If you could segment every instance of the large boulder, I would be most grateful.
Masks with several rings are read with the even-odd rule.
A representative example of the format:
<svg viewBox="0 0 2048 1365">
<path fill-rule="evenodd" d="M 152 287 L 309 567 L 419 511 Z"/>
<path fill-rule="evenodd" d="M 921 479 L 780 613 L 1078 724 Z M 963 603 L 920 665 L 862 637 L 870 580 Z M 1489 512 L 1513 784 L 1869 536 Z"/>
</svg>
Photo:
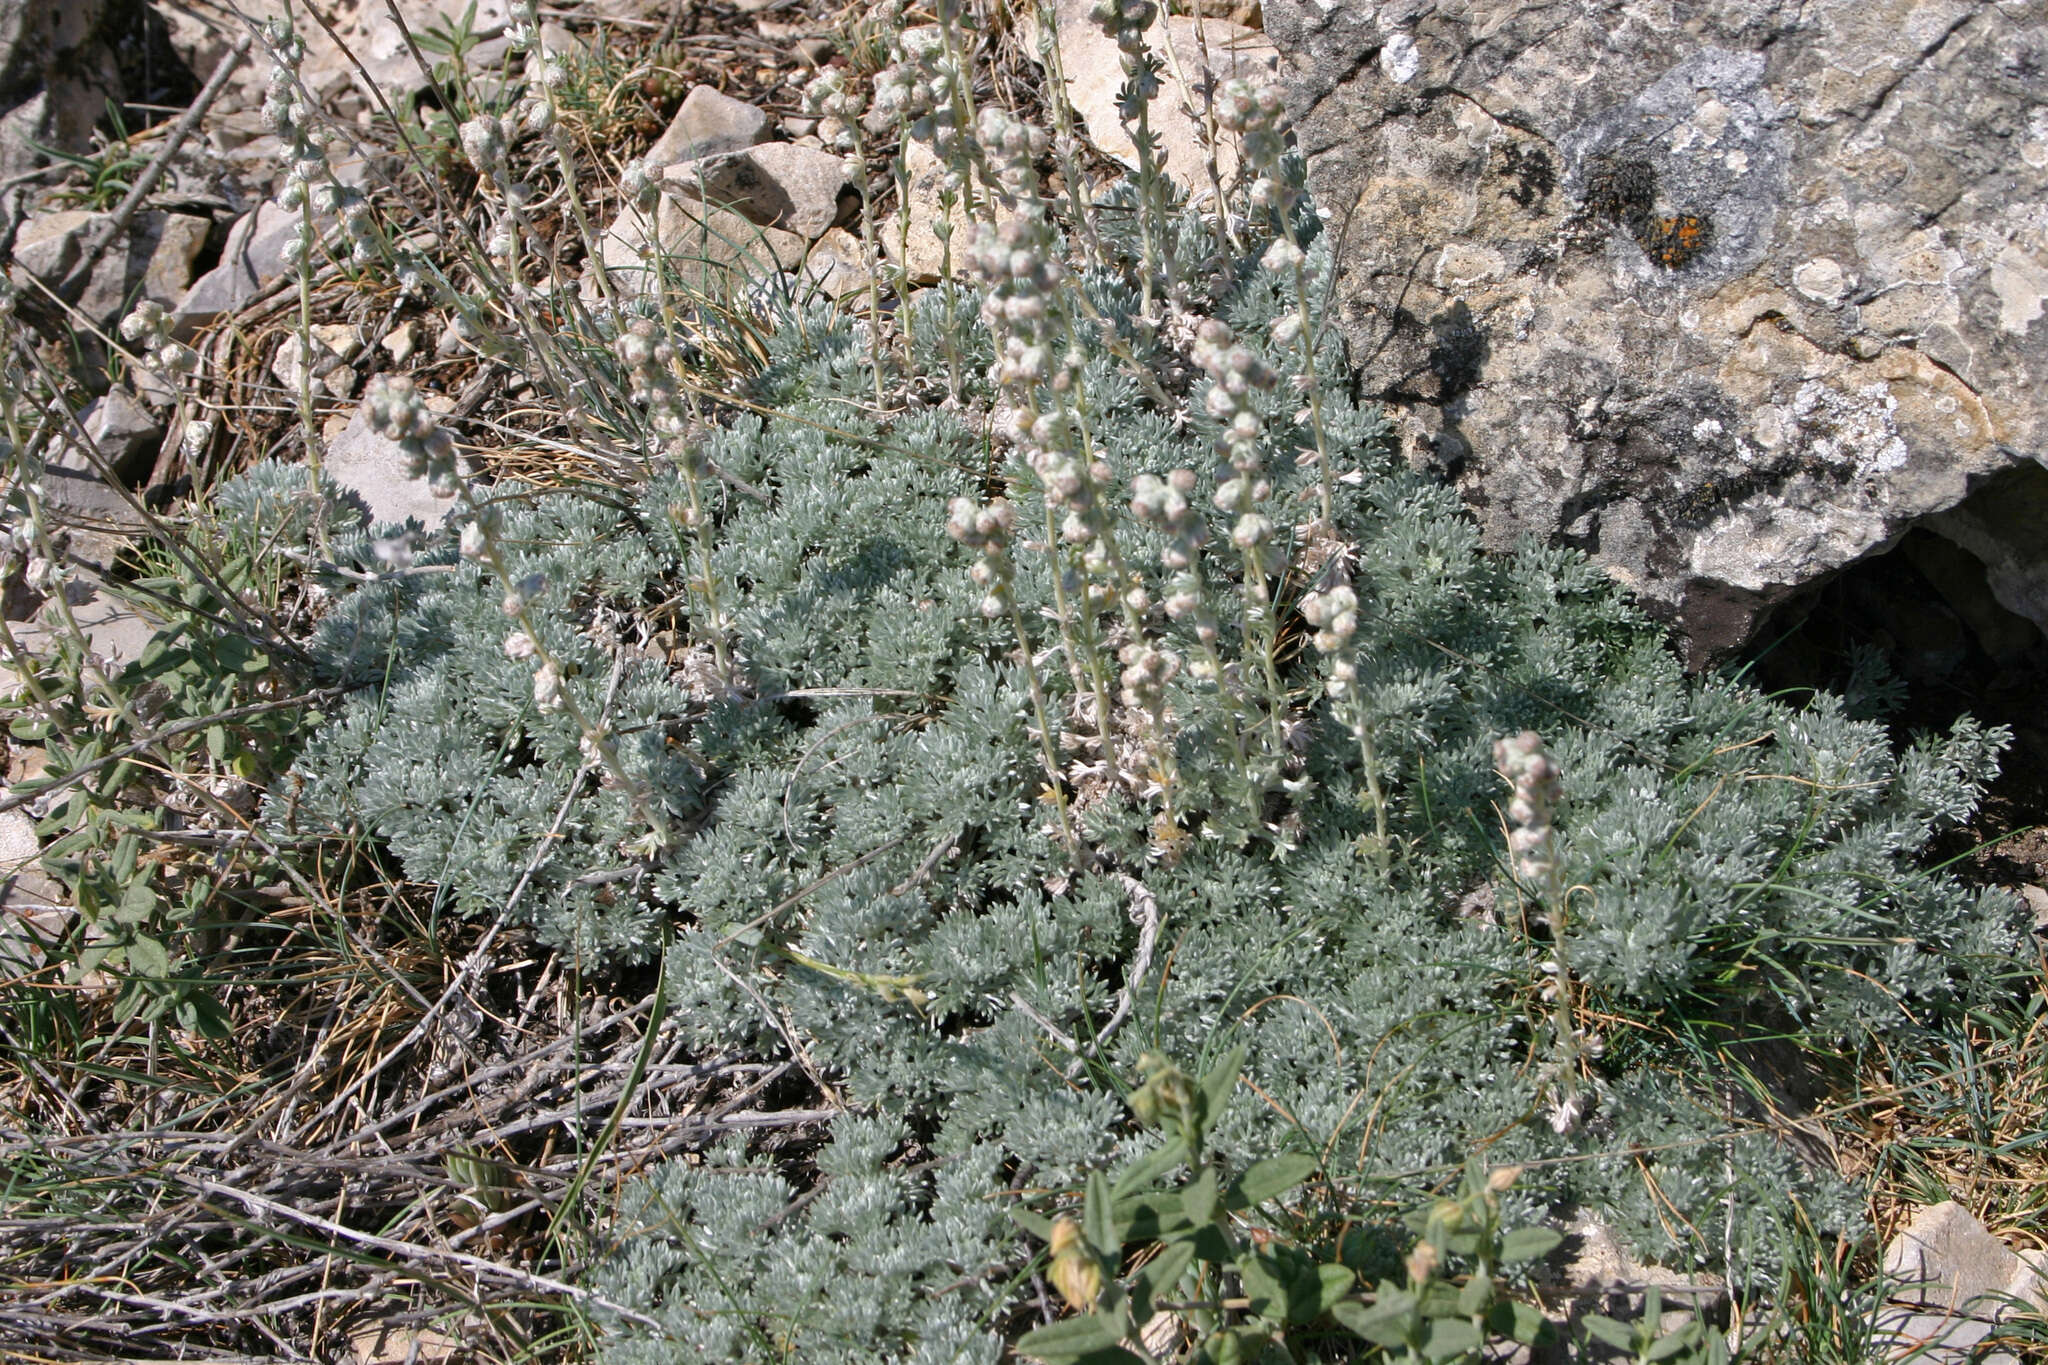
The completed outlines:
<svg viewBox="0 0 2048 1365">
<path fill-rule="evenodd" d="M 2048 629 L 2048 468 L 2048 10 L 2017 0 L 1717 0 L 1680 4 L 1519 0 L 1270 0 L 1265 9 L 1316 196 L 1337 237 L 1339 320 L 1367 386 L 1401 411 L 1413 458 L 1453 473 L 1494 545 L 1529 533 L 1582 546 L 1679 624 L 1698 663 L 1746 641 L 1771 605 L 1923 525 L 1981 559 L 1999 602 Z"/>
</svg>

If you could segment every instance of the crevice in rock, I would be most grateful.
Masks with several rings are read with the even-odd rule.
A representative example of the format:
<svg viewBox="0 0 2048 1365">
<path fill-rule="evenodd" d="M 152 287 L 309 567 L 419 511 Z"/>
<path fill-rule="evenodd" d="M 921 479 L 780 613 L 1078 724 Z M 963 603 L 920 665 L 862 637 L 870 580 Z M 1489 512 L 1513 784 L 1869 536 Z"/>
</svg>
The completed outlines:
<svg viewBox="0 0 2048 1365">
<path fill-rule="evenodd" d="M 1853 563 L 1826 581 L 1774 607 L 1745 658 L 1752 678 L 1770 692 L 1825 688 L 1843 693 L 1862 714 L 1884 719 L 1901 744 L 1917 731 L 1946 731 L 1960 715 L 2011 728 L 2014 739 L 1978 819 L 1952 837 L 1945 855 L 1969 855 L 1976 845 L 2048 821 L 2048 639 L 2036 624 L 1997 601 L 1985 563 L 1963 547 L 1925 527 L 1914 527 L 1888 549 Z M 2048 878 L 2048 839 L 2022 839 L 1972 856 L 1985 880 L 2010 883 Z"/>
</svg>

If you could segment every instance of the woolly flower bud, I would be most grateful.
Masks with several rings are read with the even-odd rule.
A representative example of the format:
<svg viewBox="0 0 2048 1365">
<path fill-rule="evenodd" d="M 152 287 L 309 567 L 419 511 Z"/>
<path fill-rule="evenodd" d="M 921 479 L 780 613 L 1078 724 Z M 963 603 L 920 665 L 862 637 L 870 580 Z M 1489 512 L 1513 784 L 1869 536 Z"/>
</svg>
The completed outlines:
<svg viewBox="0 0 2048 1365">
<path fill-rule="evenodd" d="M 168 332 L 168 321 L 165 309 L 156 301 L 145 299 L 138 303 L 132 312 L 121 321 L 119 332 L 123 339 L 132 343 L 140 342 L 154 344 L 160 341 Z"/>
<path fill-rule="evenodd" d="M 552 662 L 544 662 L 534 675 L 533 688 L 536 707 L 543 713 L 554 713 L 565 709 L 561 674 Z"/>
<path fill-rule="evenodd" d="M 1545 751 L 1540 737 L 1531 730 L 1496 742 L 1494 749 L 1495 764 L 1515 789 L 1506 814 L 1512 826 L 1508 840 L 1516 875 L 1551 895 L 1556 894 L 1558 856 L 1553 823 L 1553 809 L 1563 792 L 1558 768 Z"/>
<path fill-rule="evenodd" d="M 1286 273 L 1299 266 L 1305 259 L 1304 253 L 1291 241 L 1283 237 L 1272 242 L 1262 257 L 1261 264 L 1267 271 L 1275 273 Z"/>
<path fill-rule="evenodd" d="M 473 521 L 463 527 L 459 537 L 459 551 L 464 558 L 479 559 L 486 553 L 487 541 L 485 529 L 480 523 Z"/>
<path fill-rule="evenodd" d="M 374 380 L 365 394 L 364 405 L 366 419 L 373 432 L 394 441 L 424 441 L 434 436 L 439 429 L 438 418 L 428 407 L 410 377 L 383 375 Z"/>
<path fill-rule="evenodd" d="M 655 174 L 644 160 L 636 158 L 627 162 L 621 169 L 620 178 L 621 188 L 627 199 L 644 213 L 653 212 L 659 199 L 659 182 Z"/>
<path fill-rule="evenodd" d="M 1356 594 L 1349 586 L 1339 585 L 1321 592 L 1308 594 L 1301 603 L 1301 612 L 1305 620 L 1318 629 L 1312 640 L 1316 648 L 1323 653 L 1333 653 L 1342 647 L 1357 630 Z"/>
<path fill-rule="evenodd" d="M 508 659 L 519 661 L 534 658 L 538 651 L 535 641 L 525 631 L 516 631 L 507 636 L 503 644 L 503 652 Z"/>
<path fill-rule="evenodd" d="M 1273 524 L 1268 518 L 1256 513 L 1246 513 L 1239 518 L 1232 532 L 1232 541 L 1242 549 L 1253 549 L 1263 544 L 1272 537 L 1274 529 Z"/>
<path fill-rule="evenodd" d="M 490 177 L 498 172 L 505 158 L 512 131 L 505 120 L 490 116 L 479 116 L 462 124 L 459 129 L 459 139 L 466 156 L 479 173 Z"/>
</svg>

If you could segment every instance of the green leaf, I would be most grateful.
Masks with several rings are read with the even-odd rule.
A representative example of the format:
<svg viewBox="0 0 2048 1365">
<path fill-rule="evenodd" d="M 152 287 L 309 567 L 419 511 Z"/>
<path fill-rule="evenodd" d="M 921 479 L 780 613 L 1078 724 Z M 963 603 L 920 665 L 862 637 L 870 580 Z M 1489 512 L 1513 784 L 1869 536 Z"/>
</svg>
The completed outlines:
<svg viewBox="0 0 2048 1365">
<path fill-rule="evenodd" d="M 1009 1210 L 1011 1218 L 1040 1241 L 1049 1243 L 1052 1226 L 1052 1220 L 1030 1209 L 1019 1206 Z"/>
<path fill-rule="evenodd" d="M 1622 1350 L 1633 1351 L 1635 1346 L 1634 1334 L 1628 1326 L 1604 1315 L 1590 1314 L 1581 1320 L 1583 1326 L 1589 1334 L 1606 1344 Z"/>
<path fill-rule="evenodd" d="M 1205 1169 L 1183 1190 L 1182 1203 L 1184 1212 L 1191 1223 L 1198 1224 L 1209 1222 L 1215 1215 L 1219 1197 L 1219 1178 L 1215 1169 L 1210 1167 Z"/>
<path fill-rule="evenodd" d="M 1114 1201 L 1112 1221 L 1119 1241 L 1151 1241 L 1188 1230 L 1194 1226 L 1187 1218 L 1181 1196 L 1173 1192 L 1161 1191 L 1125 1197 Z"/>
<path fill-rule="evenodd" d="M 1315 1157 L 1305 1154 L 1293 1153 L 1254 1162 L 1232 1183 L 1226 1205 L 1233 1212 L 1257 1205 L 1293 1189 L 1314 1174 L 1320 1163 Z"/>
<path fill-rule="evenodd" d="M 1121 1346 L 1121 1333 L 1115 1322 L 1099 1314 L 1089 1314 L 1059 1321 L 1026 1334 L 1015 1346 L 1018 1354 L 1056 1365 L 1142 1365 L 1141 1359 Z"/>
<path fill-rule="evenodd" d="M 126 960 L 129 972 L 133 975 L 159 979 L 169 977 L 170 961 L 168 951 L 160 941 L 147 935 L 138 935 L 127 944 Z"/>
<path fill-rule="evenodd" d="M 1122 1195 L 1147 1187 L 1186 1161 L 1188 1154 L 1185 1142 L 1178 1138 L 1174 1138 L 1131 1164 L 1120 1173 L 1113 1187 L 1113 1192 Z"/>
<path fill-rule="evenodd" d="M 1199 1090 L 1203 1098 L 1202 1128 L 1204 1132 L 1225 1112 L 1241 1071 L 1246 1054 L 1246 1046 L 1241 1044 L 1227 1051 L 1199 1083 Z"/>
<path fill-rule="evenodd" d="M 176 1015 L 179 1025 L 188 1031 L 210 1039 L 227 1038 L 232 1032 L 230 1020 L 223 1009 L 210 993 L 194 990 L 177 1000 Z"/>
<path fill-rule="evenodd" d="M 120 902 L 113 912 L 112 917 L 115 922 L 125 925 L 140 925 L 151 921 L 158 907 L 159 899 L 144 877 L 130 881 L 124 889 Z"/>
<path fill-rule="evenodd" d="M 1449 1361 L 1477 1353 L 1484 1346 L 1484 1337 L 1479 1327 L 1467 1320 L 1456 1318 L 1433 1319 L 1424 1326 L 1421 1348 L 1424 1359 L 1433 1362 Z"/>
<path fill-rule="evenodd" d="M 1116 1230 L 1113 1213 L 1113 1202 L 1108 1181 L 1100 1171 L 1093 1171 L 1087 1179 L 1083 1216 L 1083 1232 L 1097 1253 L 1114 1269 L 1120 1260 L 1122 1241 Z"/>
<path fill-rule="evenodd" d="M 1513 1264 L 1538 1259 L 1550 1253 L 1563 1241 L 1563 1234 L 1554 1229 L 1539 1226 L 1513 1229 L 1505 1233 L 1500 1240 L 1499 1260 L 1503 1264 Z"/>
<path fill-rule="evenodd" d="M 1488 1327 L 1494 1333 L 1526 1345 L 1534 1345 L 1547 1337 L 1551 1324 L 1535 1306 L 1512 1300 L 1495 1301 L 1487 1316 Z"/>
<path fill-rule="evenodd" d="M 1458 1301 L 1459 1312 L 1466 1316 L 1477 1316 L 1484 1313 L 1493 1300 L 1494 1286 L 1491 1277 L 1475 1274 L 1460 1290 Z"/>
<path fill-rule="evenodd" d="M 1284 1268 L 1276 1263 L 1273 1257 L 1264 1253 L 1256 1253 L 1239 1262 L 1239 1274 L 1253 1315 L 1276 1323 L 1288 1317 L 1289 1290 L 1284 1277 Z"/>
<path fill-rule="evenodd" d="M 1337 1263 L 1323 1263 L 1315 1266 L 1317 1311 L 1310 1318 L 1319 1317 L 1333 1309 L 1350 1292 L 1355 1280 L 1354 1274 L 1347 1268 Z"/>
<path fill-rule="evenodd" d="M 1159 1253 L 1144 1265 L 1132 1279 L 1130 1289 L 1132 1311 L 1138 1320 L 1142 1321 L 1152 1316 L 1154 1300 L 1165 1296 L 1171 1291 L 1194 1258 L 1194 1245 L 1189 1239 L 1164 1243 Z"/>
<path fill-rule="evenodd" d="M 1400 1289 L 1382 1289 L 1371 1306 L 1347 1299 L 1334 1305 L 1330 1310 L 1333 1317 L 1348 1330 L 1381 1346 L 1392 1347 L 1406 1343 L 1417 1305 L 1414 1295 Z"/>
<path fill-rule="evenodd" d="M 1702 1333 L 1697 1322 L 1689 1322 L 1685 1326 L 1659 1338 L 1643 1352 L 1643 1360 L 1650 1362 L 1661 1361 L 1695 1349 L 1701 1344 Z"/>
</svg>

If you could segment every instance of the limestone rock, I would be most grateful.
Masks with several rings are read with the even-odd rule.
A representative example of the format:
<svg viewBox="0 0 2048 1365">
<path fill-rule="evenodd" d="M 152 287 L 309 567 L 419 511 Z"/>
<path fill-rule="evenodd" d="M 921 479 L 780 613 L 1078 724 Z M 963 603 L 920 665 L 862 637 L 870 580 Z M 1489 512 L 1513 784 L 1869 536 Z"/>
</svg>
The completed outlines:
<svg viewBox="0 0 2048 1365">
<path fill-rule="evenodd" d="M 2048 39 L 2039 8 L 1942 0 L 1719 0 L 1676 8 L 1600 0 L 1564 9 L 1527 0 L 1426 0 L 1380 8 L 1279 0 L 1265 7 L 1317 200 L 1338 240 L 1338 318 L 1366 384 L 1406 415 L 1414 460 L 1453 472 L 1493 546 L 1530 533 L 1583 546 L 1680 626 L 1698 663 L 1745 641 L 1770 606 L 1923 524 L 1983 559 L 2002 605 L 2048 628 L 2048 539 L 2011 509 L 2048 503 L 2048 89 L 2039 79 Z"/>
<path fill-rule="evenodd" d="M 1919 1359 L 1992 1362 L 1998 1365 L 2017 1365 L 2017 1357 L 2006 1353 L 1971 1354 L 2003 1323 L 2024 1312 L 2048 1310 L 2048 1289 L 2035 1266 L 2009 1248 L 1961 1205 L 1951 1201 L 1924 1208 L 1885 1250 L 1884 1271 L 1896 1282 L 1890 1307 L 1879 1322 L 1880 1343 L 1900 1353 L 1920 1351 Z"/>
<path fill-rule="evenodd" d="M 508 0 L 476 0 L 473 9 L 467 0 L 398 0 L 395 6 L 405 25 L 396 22 L 383 0 L 367 0 L 349 31 L 349 45 L 377 90 L 364 89 L 362 93 L 374 103 L 378 94 L 388 101 L 424 90 L 428 80 L 412 50 L 417 44 L 429 68 L 440 58 L 419 42 L 420 36 L 437 28 L 453 29 L 467 18 L 469 36 L 479 41 L 464 58 L 469 70 L 482 71 L 491 68 L 508 53 L 509 45 L 500 41 L 510 21 Z M 363 85 L 363 72 L 353 72 L 357 85 Z"/>
<path fill-rule="evenodd" d="M 789 143 L 767 143 L 736 153 L 699 159 L 666 168 L 663 174 L 670 185 L 719 209 L 727 209 L 764 228 L 777 228 L 813 241 L 857 210 L 858 195 L 847 179 L 844 158 L 826 152 Z"/>
<path fill-rule="evenodd" d="M 396 443 L 372 430 L 362 408 L 358 407 L 341 433 L 328 442 L 321 469 L 339 485 L 357 494 L 368 514 L 369 524 L 402 523 L 413 517 L 430 530 L 439 525 L 454 503 L 434 497 L 425 478 L 413 478 L 407 471 L 407 460 Z"/>
<path fill-rule="evenodd" d="M 61 937 L 69 929 L 72 917 L 62 885 L 41 869 L 39 844 L 29 812 L 18 808 L 0 813 L 0 971 L 17 974 L 40 967 L 44 957 L 43 946 Z"/>
<path fill-rule="evenodd" d="M 1206 90 L 1209 80 L 1271 78 L 1278 64 L 1274 46 L 1258 31 L 1224 19 L 1169 15 L 1161 4 L 1159 17 L 1147 34 L 1147 46 L 1165 62 L 1160 91 L 1149 112 L 1150 125 L 1165 155 L 1165 171 L 1186 191 L 1198 197 L 1210 191 L 1206 134 Z M 1136 148 L 1117 112 L 1118 92 L 1125 82 L 1119 49 L 1089 17 L 1093 0 L 1058 0 L 1052 20 L 1059 61 L 1070 99 L 1097 148 L 1132 167 L 1137 166 Z M 1218 168 L 1226 186 L 1235 172 L 1238 155 L 1226 133 L 1217 149 Z M 1027 52 L 1038 53 L 1035 34 L 1026 44 Z"/>
<path fill-rule="evenodd" d="M 804 280 L 834 300 L 865 295 L 871 280 L 872 264 L 860 239 L 846 229 L 836 227 L 826 231 L 808 253 L 803 268 Z"/>
<path fill-rule="evenodd" d="M 937 228 L 946 221 L 940 195 L 949 170 L 925 143 L 911 139 L 905 148 L 906 191 L 904 216 L 879 223 L 876 228 L 885 257 L 903 273 L 908 283 L 928 286 L 942 278 L 948 259 L 947 243 Z M 964 220 L 948 224 L 957 236 L 966 232 Z M 965 247 L 964 234 L 955 247 Z"/>
<path fill-rule="evenodd" d="M 128 390 L 117 386 L 89 405 L 80 415 L 80 424 L 101 455 L 116 474 L 132 483 L 146 477 L 164 433 L 164 424 Z"/>
<path fill-rule="evenodd" d="M 302 222 L 302 215 L 270 200 L 243 216 L 230 231 L 219 264 L 192 285 L 174 311 L 180 331 L 187 334 L 236 311 L 285 274 L 290 267 L 284 253 L 286 245 Z"/>
<path fill-rule="evenodd" d="M 645 160 L 650 167 L 665 167 L 692 160 L 738 152 L 768 140 L 770 123 L 767 114 L 755 106 L 722 94 L 708 85 L 693 86 L 668 127 L 649 150 Z"/>
<path fill-rule="evenodd" d="M 1660 1290 L 1664 1309 L 1660 1327 L 1667 1332 L 1681 1328 L 1688 1320 L 1717 1310 L 1727 1301 L 1727 1289 L 1716 1278 L 1685 1274 L 1665 1267 L 1640 1262 L 1608 1226 L 1587 1216 L 1572 1224 L 1565 1250 L 1570 1255 L 1555 1286 L 1569 1305 L 1569 1317 L 1597 1312 L 1623 1321 L 1639 1321 L 1646 1307 L 1645 1291 L 1653 1285 Z"/>
<path fill-rule="evenodd" d="M 690 200 L 661 199 L 652 226 L 640 211 L 629 206 L 606 232 L 600 245 L 601 258 L 614 287 L 627 294 L 651 294 L 664 277 L 690 292 L 714 297 L 742 291 L 749 279 L 777 271 L 796 269 L 805 258 L 806 239 L 776 228 L 759 226 L 738 214 Z M 599 297 L 593 271 L 585 274 L 582 291 L 587 301 Z"/>
<path fill-rule="evenodd" d="M 118 322 L 133 297 L 146 297 L 169 306 L 178 300 L 191 280 L 193 266 L 212 226 L 206 218 L 152 211 L 137 214 L 124 234 L 99 257 L 76 304 L 82 314 L 104 329 Z M 91 232 L 108 216 L 87 210 L 62 210 L 32 217 L 18 230 L 14 250 L 16 284 L 30 275 L 52 285 L 65 278 L 78 262 Z"/>
<path fill-rule="evenodd" d="M 90 133 L 104 116 L 107 98 L 119 98 L 121 85 L 113 47 L 122 12 L 104 0 L 76 0 L 63 4 L 17 3 L 0 5 L 0 183 L 46 163 L 47 159 L 33 144 L 80 152 L 90 150 Z"/>
</svg>

